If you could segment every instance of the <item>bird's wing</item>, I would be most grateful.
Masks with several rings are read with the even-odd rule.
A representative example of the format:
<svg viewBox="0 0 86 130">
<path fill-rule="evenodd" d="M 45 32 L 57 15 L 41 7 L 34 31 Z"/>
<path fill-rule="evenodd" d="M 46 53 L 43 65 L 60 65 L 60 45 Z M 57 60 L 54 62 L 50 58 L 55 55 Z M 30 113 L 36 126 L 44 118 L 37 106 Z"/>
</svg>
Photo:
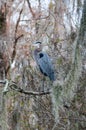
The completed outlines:
<svg viewBox="0 0 86 130">
<path fill-rule="evenodd" d="M 38 64 L 41 69 L 43 72 L 44 73 L 48 76 L 50 77 L 54 72 L 52 62 L 51 64 L 51 59 L 50 58 L 46 53 L 42 52 L 43 56 L 41 57 L 39 56 L 38 60 Z M 40 53 L 39 54 L 40 56 Z"/>
</svg>

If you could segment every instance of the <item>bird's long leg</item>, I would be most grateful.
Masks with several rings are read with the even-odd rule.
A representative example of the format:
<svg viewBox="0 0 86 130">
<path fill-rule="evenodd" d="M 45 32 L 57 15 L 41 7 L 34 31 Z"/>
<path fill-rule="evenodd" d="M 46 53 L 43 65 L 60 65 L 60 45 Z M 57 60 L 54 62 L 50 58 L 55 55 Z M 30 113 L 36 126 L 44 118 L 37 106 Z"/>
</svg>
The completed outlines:
<svg viewBox="0 0 86 130">
<path fill-rule="evenodd" d="M 53 82 L 51 81 L 49 81 L 49 86 L 48 90 L 50 90 L 53 86 Z"/>
<path fill-rule="evenodd" d="M 42 83 L 42 90 L 44 93 L 45 89 L 45 76 L 43 74 Z"/>
</svg>

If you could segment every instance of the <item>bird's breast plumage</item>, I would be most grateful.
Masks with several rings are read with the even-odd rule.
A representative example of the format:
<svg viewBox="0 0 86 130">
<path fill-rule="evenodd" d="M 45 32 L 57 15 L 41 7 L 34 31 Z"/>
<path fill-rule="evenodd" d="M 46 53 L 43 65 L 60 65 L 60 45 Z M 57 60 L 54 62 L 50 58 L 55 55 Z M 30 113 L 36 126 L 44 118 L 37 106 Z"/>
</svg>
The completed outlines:
<svg viewBox="0 0 86 130">
<path fill-rule="evenodd" d="M 54 68 L 50 58 L 48 54 L 44 52 L 39 49 L 35 49 L 34 52 L 34 58 L 37 64 L 37 65 L 42 73 L 46 76 L 47 76 L 51 79 L 50 80 L 54 81 L 55 79 L 54 72 Z"/>
<path fill-rule="evenodd" d="M 40 54 L 39 52 L 38 64 L 40 69 L 43 74 L 47 76 L 52 80 L 54 80 L 54 71 L 52 63 L 50 58 L 47 53 L 41 52 Z"/>
</svg>

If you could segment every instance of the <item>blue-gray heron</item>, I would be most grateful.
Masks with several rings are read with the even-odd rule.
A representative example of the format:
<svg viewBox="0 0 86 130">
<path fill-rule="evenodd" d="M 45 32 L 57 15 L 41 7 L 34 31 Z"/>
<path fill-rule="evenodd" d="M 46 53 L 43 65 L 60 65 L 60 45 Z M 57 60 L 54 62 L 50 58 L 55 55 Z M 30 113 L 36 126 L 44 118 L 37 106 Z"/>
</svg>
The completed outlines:
<svg viewBox="0 0 86 130">
<path fill-rule="evenodd" d="M 54 69 L 50 58 L 47 53 L 42 51 L 41 44 L 41 42 L 36 42 L 33 44 L 38 45 L 39 45 L 39 47 L 35 49 L 33 55 L 34 53 L 34 58 L 36 62 L 36 63 L 39 68 L 41 72 L 44 76 L 48 76 L 51 81 L 54 81 L 55 80 Z"/>
</svg>

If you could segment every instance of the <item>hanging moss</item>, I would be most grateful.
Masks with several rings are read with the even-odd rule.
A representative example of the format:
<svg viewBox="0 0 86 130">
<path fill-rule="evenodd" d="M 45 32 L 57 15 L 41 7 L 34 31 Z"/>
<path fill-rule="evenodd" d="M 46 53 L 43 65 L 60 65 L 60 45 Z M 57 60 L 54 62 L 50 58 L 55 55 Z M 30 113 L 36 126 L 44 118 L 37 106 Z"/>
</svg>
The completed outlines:
<svg viewBox="0 0 86 130">
<path fill-rule="evenodd" d="M 54 86 L 52 89 L 51 98 L 52 96 L 53 108 L 53 113 L 55 117 L 55 121 L 58 122 L 59 122 L 59 108 L 61 105 L 61 101 L 60 97 L 62 89 L 60 85 L 56 85 L 58 86 Z"/>
<path fill-rule="evenodd" d="M 85 41 L 86 29 L 86 10 L 85 6 L 86 4 L 86 0 L 84 2 L 83 12 L 81 22 L 80 31 L 79 29 L 79 34 L 75 40 L 75 42 L 73 44 L 72 61 L 71 68 L 64 82 L 61 86 L 56 85 L 53 89 L 52 87 L 52 98 L 54 109 L 56 119 L 56 121 L 58 117 L 59 119 L 59 108 L 61 108 L 64 104 L 65 103 L 71 103 L 71 101 L 74 97 L 75 93 L 77 89 L 77 84 L 79 80 L 80 74 L 81 76 L 82 67 L 82 63 L 81 52 L 80 47 L 81 45 L 85 45 L 85 43 L 86 39 Z M 62 90 L 60 89 L 61 87 L 62 89 Z M 84 44 L 82 44 L 83 42 Z"/>
<path fill-rule="evenodd" d="M 66 80 L 63 86 L 63 92 L 62 92 L 65 98 L 69 100 L 70 100 L 74 97 L 74 93 L 77 88 L 77 84 L 81 73 L 81 67 L 82 69 L 81 65 L 82 67 L 81 62 L 81 56 L 79 46 L 77 44 L 77 39 L 74 43 L 74 47 L 73 56 L 72 62 L 71 69 L 67 76 Z"/>
<path fill-rule="evenodd" d="M 78 41 L 81 45 L 83 42 L 83 45 L 85 45 L 86 39 L 86 0 L 84 0 L 84 4 L 82 16 L 80 28 L 79 35 L 79 37 Z M 85 38 L 85 39 L 84 40 L 84 38 Z"/>
<path fill-rule="evenodd" d="M 63 105 L 65 105 L 65 103 L 70 103 L 73 98 L 75 93 L 74 92 L 76 91 L 77 85 L 81 72 L 81 55 L 77 40 L 77 38 L 74 43 L 73 50 L 73 56 L 71 68 L 68 74 L 67 75 L 67 76 L 63 84 L 61 85 L 54 86 L 52 89 L 52 101 L 54 105 L 53 108 L 54 106 L 54 112 L 56 119 L 57 120 L 59 116 L 59 108 L 62 108 Z"/>
</svg>

